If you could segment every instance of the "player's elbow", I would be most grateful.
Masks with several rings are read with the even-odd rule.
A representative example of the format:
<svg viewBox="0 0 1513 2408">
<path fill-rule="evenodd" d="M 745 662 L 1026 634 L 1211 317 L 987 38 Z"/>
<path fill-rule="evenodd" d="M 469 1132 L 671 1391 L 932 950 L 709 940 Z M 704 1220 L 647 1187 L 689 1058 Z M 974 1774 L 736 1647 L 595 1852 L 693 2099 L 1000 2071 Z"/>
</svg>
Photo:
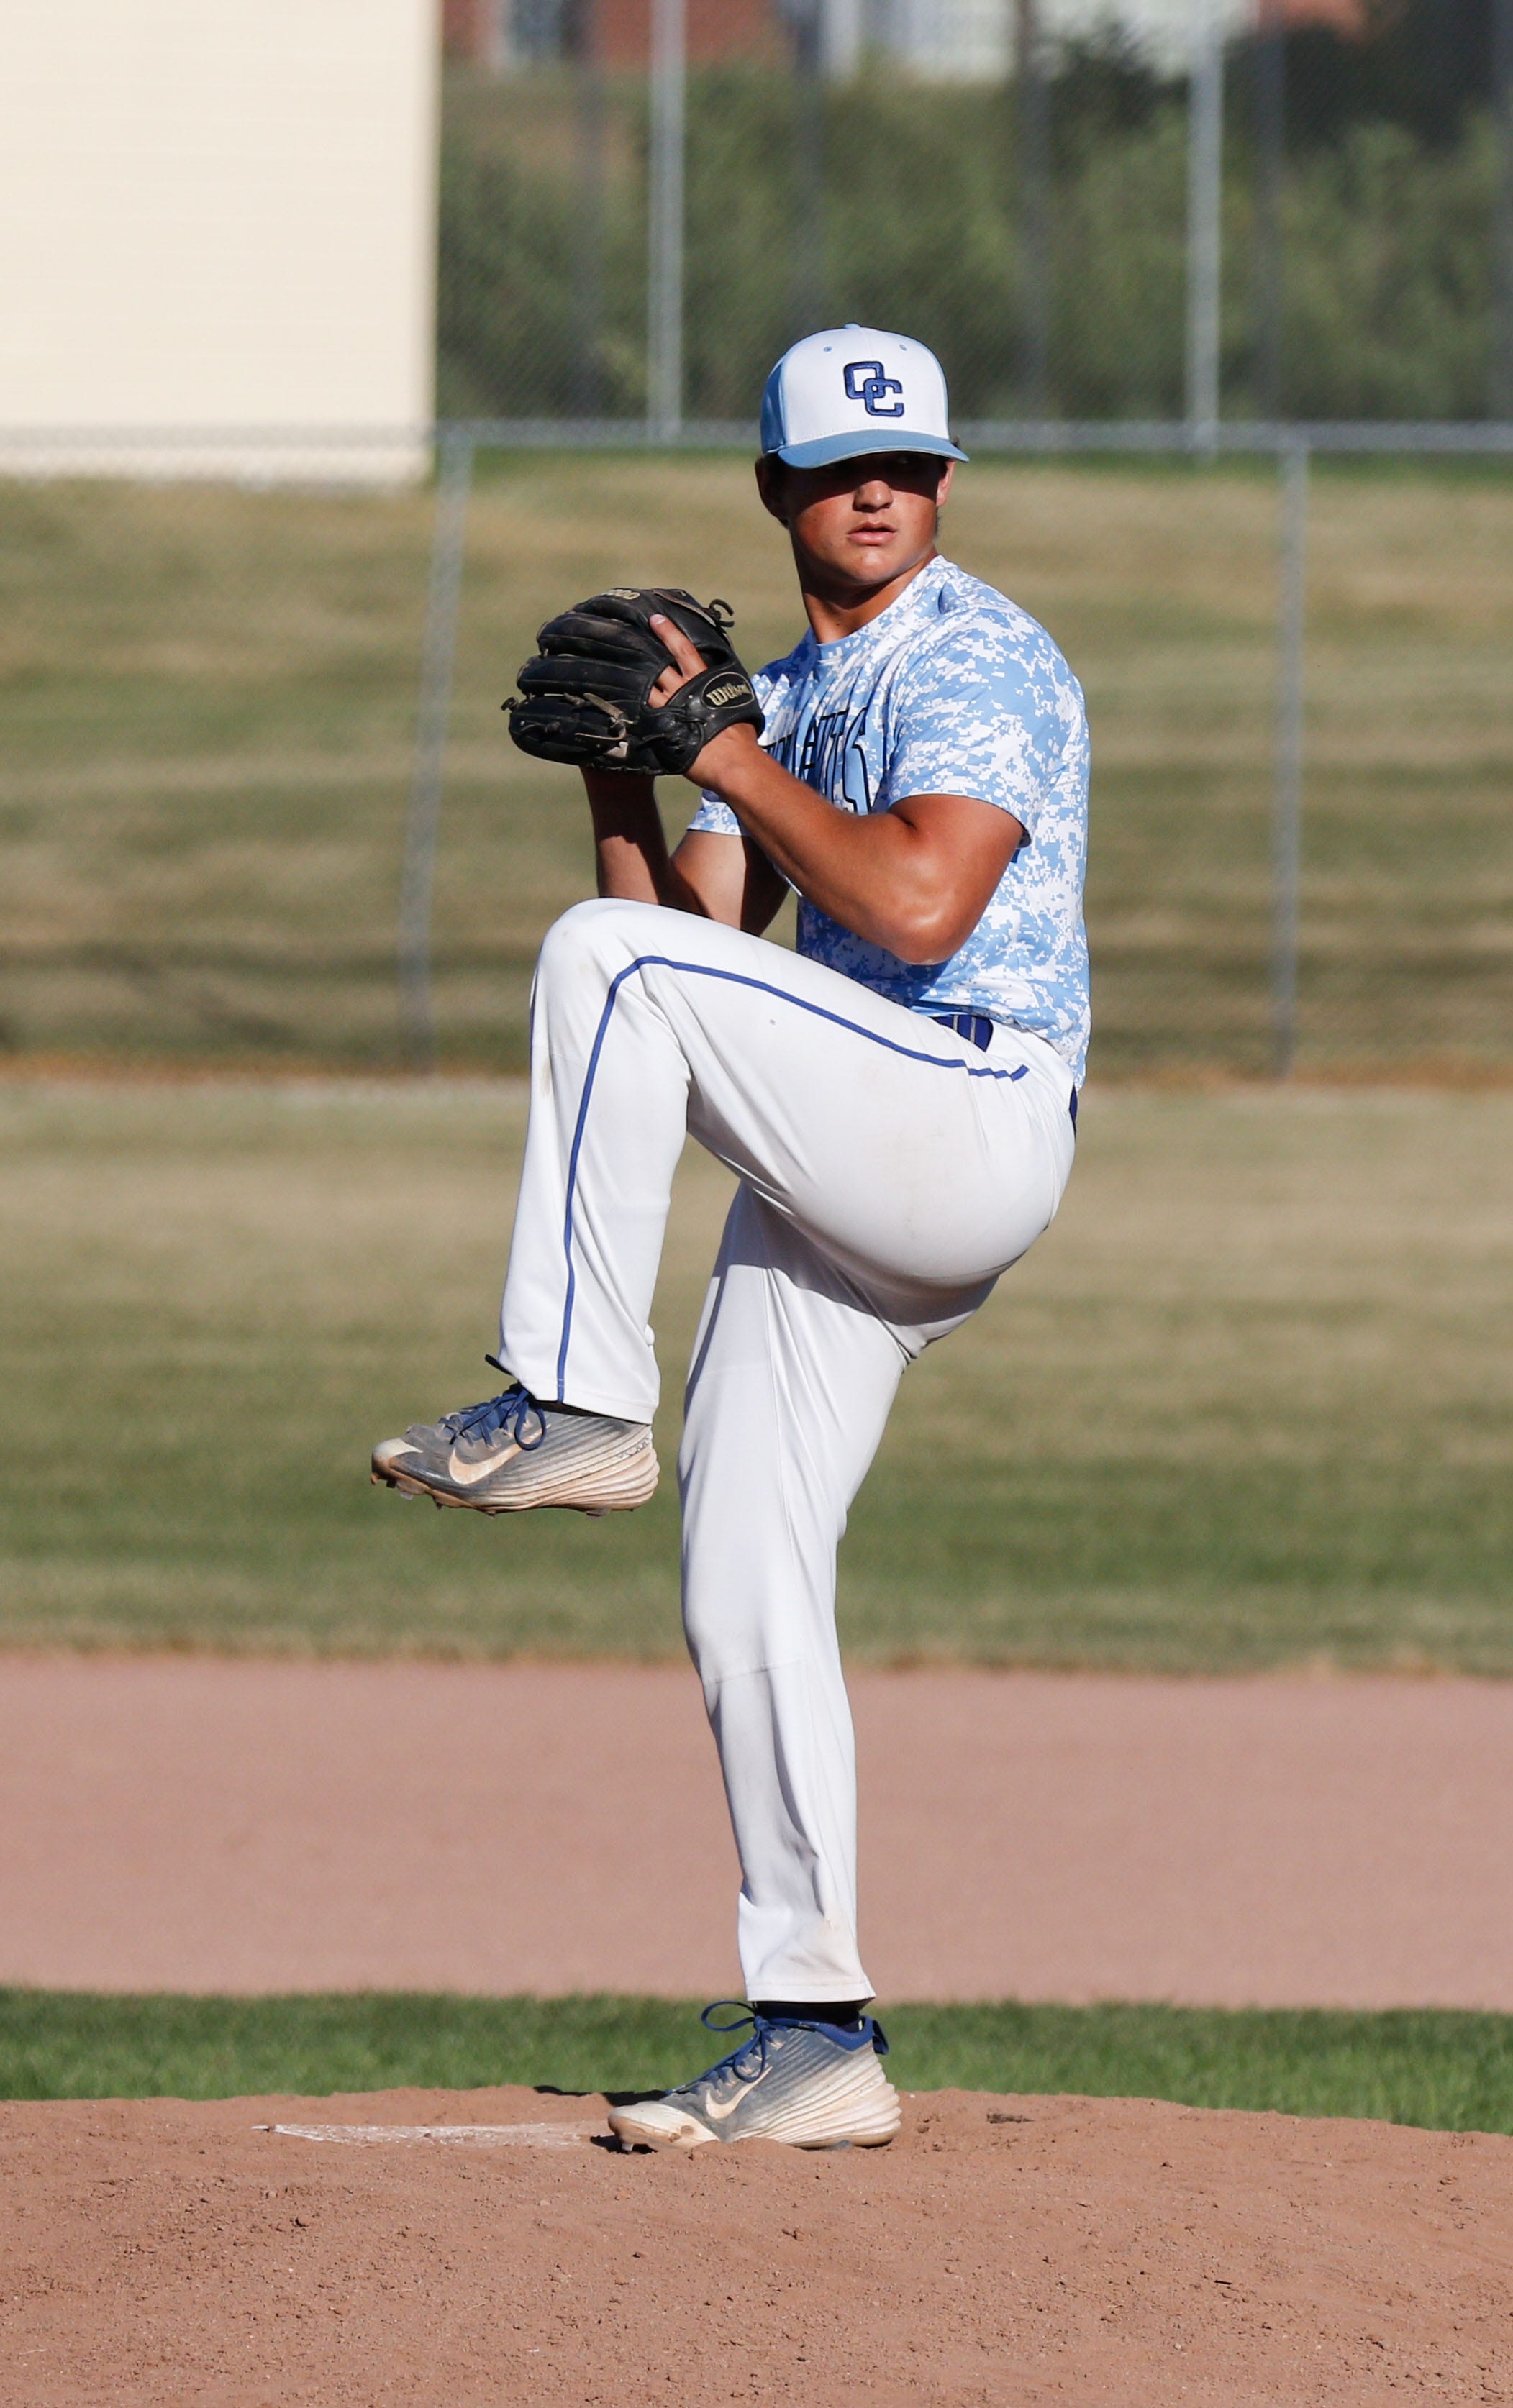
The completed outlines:
<svg viewBox="0 0 1513 2408">
<path fill-rule="evenodd" d="M 926 967 L 947 961 L 966 940 L 975 924 L 975 917 L 968 917 L 955 898 L 919 897 L 891 915 L 895 924 L 886 942 L 898 958 L 912 967 Z"/>
</svg>

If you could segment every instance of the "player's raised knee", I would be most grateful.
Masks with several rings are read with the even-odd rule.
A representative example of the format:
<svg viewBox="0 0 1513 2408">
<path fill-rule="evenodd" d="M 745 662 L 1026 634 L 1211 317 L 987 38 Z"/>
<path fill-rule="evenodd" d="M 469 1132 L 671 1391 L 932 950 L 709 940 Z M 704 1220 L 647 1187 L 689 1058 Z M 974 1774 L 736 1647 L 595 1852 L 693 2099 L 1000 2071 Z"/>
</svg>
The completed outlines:
<svg viewBox="0 0 1513 2408">
<path fill-rule="evenodd" d="M 569 968 L 576 970 L 598 961 L 618 967 L 644 947 L 644 919 L 658 907 L 612 898 L 591 898 L 572 906 L 550 928 L 542 943 L 540 958 L 540 975 L 550 978 Z"/>
</svg>

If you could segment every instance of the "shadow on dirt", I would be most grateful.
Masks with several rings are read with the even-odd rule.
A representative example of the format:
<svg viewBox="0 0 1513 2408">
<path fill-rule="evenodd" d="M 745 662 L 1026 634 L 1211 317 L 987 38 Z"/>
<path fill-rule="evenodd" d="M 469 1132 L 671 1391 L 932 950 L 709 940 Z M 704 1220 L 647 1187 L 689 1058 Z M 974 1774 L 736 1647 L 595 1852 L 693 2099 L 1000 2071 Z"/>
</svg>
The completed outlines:
<svg viewBox="0 0 1513 2408">
<path fill-rule="evenodd" d="M 578 2100 L 602 2097 L 612 2108 L 660 2100 L 665 2096 L 665 2088 L 656 2088 L 586 2092 L 563 2088 L 553 2085 L 532 2085 L 535 2095 Z"/>
</svg>

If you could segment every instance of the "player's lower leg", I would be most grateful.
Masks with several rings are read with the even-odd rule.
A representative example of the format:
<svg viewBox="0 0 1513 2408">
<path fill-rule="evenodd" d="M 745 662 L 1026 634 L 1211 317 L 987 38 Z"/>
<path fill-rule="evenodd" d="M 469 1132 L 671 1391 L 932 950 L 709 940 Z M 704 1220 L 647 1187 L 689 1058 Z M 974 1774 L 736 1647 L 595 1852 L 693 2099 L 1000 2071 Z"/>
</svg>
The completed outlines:
<svg viewBox="0 0 1513 2408">
<path fill-rule="evenodd" d="M 435 1425 L 412 1425 L 402 1438 L 382 1440 L 372 1453 L 372 1480 L 411 1497 L 428 1496 L 437 1506 L 465 1507 L 491 1514 L 555 1506 L 594 1514 L 639 1506 L 654 1494 L 659 1471 L 650 1425 L 539 1401 L 516 1382 L 490 1399 L 445 1416 Z"/>
</svg>

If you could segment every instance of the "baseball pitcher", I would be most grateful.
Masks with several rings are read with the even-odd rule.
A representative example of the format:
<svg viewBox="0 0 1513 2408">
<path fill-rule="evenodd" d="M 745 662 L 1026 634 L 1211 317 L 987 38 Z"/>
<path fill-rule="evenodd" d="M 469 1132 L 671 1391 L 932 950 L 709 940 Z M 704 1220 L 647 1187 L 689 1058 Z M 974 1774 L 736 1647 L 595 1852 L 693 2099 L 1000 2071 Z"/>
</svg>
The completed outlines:
<svg viewBox="0 0 1513 2408">
<path fill-rule="evenodd" d="M 375 1480 L 489 1514 L 555 1505 L 597 1513 L 644 1502 L 658 1479 L 651 1428 L 659 1383 L 648 1321 L 676 1162 L 689 1132 L 739 1179 L 694 1349 L 680 1468 L 684 1625 L 716 1742 L 742 1872 L 737 1930 L 745 1987 L 733 2053 L 664 2099 L 611 2114 L 622 2140 L 686 2147 L 758 2136 L 812 2147 L 887 2142 L 900 2121 L 857 1936 L 855 1749 L 834 1620 L 837 1545 L 906 1366 L 972 1315 L 1054 1216 L 1070 1172 L 1089 1016 L 1082 909 L 1089 749 L 1081 691 L 1055 643 L 1019 607 L 941 556 L 936 529 L 958 462 L 940 364 L 915 339 L 852 324 L 810 335 L 778 361 L 763 394 L 757 494 L 788 534 L 808 629 L 792 652 L 749 679 L 730 644 L 728 610 L 673 589 L 606 592 L 547 624 L 510 709 L 517 745 L 582 770 L 597 843 L 598 892 L 548 932 L 533 990 L 529 1125 L 499 1326 L 500 1393 L 377 1447 Z M 702 796 L 688 832 L 670 856 L 654 796 L 657 774 L 686 776 Z M 762 940 L 789 886 L 800 897 L 797 954 Z"/>
</svg>

